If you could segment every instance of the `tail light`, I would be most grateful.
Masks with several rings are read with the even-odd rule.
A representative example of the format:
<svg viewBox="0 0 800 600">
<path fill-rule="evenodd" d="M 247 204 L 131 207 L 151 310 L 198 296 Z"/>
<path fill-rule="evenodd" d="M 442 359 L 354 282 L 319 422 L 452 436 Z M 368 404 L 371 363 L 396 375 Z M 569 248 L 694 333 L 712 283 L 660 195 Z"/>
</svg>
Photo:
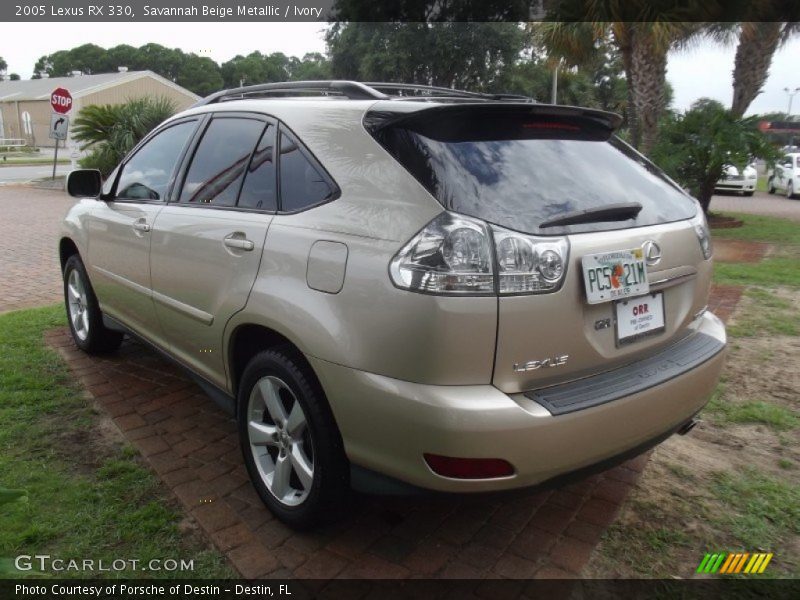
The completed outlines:
<svg viewBox="0 0 800 600">
<path fill-rule="evenodd" d="M 713 253 L 711 238 L 709 228 L 703 210 L 698 208 L 698 214 L 691 221 L 698 239 L 703 255 L 706 260 L 710 259 Z"/>
<path fill-rule="evenodd" d="M 495 226 L 490 227 L 482 220 L 444 211 L 439 215 L 401 249 L 390 264 L 390 273 L 393 283 L 403 289 L 417 292 L 448 295 L 529 294 L 553 292 L 560 288 L 565 275 L 569 246 L 566 238 L 529 236 Z"/>
<path fill-rule="evenodd" d="M 438 216 L 400 250 L 390 264 L 390 272 L 393 282 L 399 287 L 413 291 L 440 294 L 462 295 L 467 294 L 490 294 L 494 292 L 494 272 L 491 255 L 488 228 L 482 221 L 468 217 L 447 212 L 443 212 Z"/>
<path fill-rule="evenodd" d="M 545 293 L 555 291 L 561 286 L 565 275 L 568 252 L 568 243 L 566 238 L 548 238 L 529 236 L 494 226 L 492 227 L 498 271 L 498 290 L 500 294 Z"/>
</svg>

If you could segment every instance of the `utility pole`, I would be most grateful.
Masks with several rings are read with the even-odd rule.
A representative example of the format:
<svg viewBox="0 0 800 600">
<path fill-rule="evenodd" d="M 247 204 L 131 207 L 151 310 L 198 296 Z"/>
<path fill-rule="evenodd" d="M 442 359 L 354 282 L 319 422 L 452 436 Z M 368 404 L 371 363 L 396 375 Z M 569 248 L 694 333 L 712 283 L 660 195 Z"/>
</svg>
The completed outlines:
<svg viewBox="0 0 800 600">
<path fill-rule="evenodd" d="M 787 87 L 783 89 L 788 95 L 787 119 L 791 117 L 792 103 L 793 97 L 800 91 L 800 87 L 797 87 L 792 90 Z"/>
<path fill-rule="evenodd" d="M 551 96 L 551 104 L 557 104 L 558 84 L 558 75 L 561 59 L 559 59 L 554 68 L 552 81 Z"/>
</svg>

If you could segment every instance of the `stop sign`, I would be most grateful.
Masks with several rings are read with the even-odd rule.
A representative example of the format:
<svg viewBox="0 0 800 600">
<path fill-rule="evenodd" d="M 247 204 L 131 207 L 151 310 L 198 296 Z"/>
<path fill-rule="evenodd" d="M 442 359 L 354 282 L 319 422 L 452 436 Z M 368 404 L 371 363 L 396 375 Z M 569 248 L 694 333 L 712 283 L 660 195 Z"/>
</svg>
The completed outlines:
<svg viewBox="0 0 800 600">
<path fill-rule="evenodd" d="M 53 110 L 58 113 L 65 114 L 71 110 L 73 100 L 71 94 L 67 89 L 58 87 L 51 93 L 51 105 Z"/>
</svg>

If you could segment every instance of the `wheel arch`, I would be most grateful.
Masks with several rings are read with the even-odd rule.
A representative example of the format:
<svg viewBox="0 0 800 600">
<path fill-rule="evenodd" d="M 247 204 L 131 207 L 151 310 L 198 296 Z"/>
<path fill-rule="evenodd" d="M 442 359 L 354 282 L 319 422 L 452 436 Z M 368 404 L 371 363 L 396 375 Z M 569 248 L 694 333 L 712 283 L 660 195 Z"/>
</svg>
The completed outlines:
<svg viewBox="0 0 800 600">
<path fill-rule="evenodd" d="M 248 363 L 257 353 L 267 350 L 280 348 L 286 350 L 304 366 L 313 377 L 316 384 L 322 388 L 317 375 L 298 345 L 285 335 L 265 325 L 256 323 L 243 323 L 236 326 L 230 334 L 227 351 L 227 364 L 231 384 L 232 396 L 237 397 L 242 375 Z"/>
<path fill-rule="evenodd" d="M 77 254 L 80 259 L 80 252 L 76 243 L 69 237 L 64 236 L 59 240 L 59 257 L 62 274 L 65 268 L 66 263 L 70 257 Z"/>
</svg>

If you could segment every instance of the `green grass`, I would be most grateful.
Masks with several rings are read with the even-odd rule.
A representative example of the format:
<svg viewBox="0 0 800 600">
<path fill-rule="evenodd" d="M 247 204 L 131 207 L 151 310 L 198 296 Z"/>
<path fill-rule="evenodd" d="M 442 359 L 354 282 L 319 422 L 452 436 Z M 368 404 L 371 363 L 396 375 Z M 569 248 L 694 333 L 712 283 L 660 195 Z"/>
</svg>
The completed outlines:
<svg viewBox="0 0 800 600">
<path fill-rule="evenodd" d="M 765 242 L 775 244 L 777 248 L 774 255 L 758 263 L 715 263 L 714 279 L 716 283 L 730 285 L 781 286 L 800 287 L 800 222 L 777 218 L 737 213 L 725 213 L 744 221 L 741 228 L 711 230 L 714 239 L 733 239 L 747 241 Z"/>
<path fill-rule="evenodd" d="M 26 554 L 49 554 L 54 557 L 104 560 L 108 565 L 115 558 L 138 559 L 144 563 L 153 558 L 194 560 L 194 571 L 160 574 L 171 577 L 230 577 L 235 575 L 217 551 L 209 549 L 199 538 L 183 534 L 178 527 L 183 515 L 164 495 L 164 490 L 157 479 L 137 461 L 135 450 L 110 443 L 94 447 L 101 435 L 97 430 L 97 416 L 82 397 L 62 360 L 43 344 L 43 331 L 64 324 L 63 307 L 57 307 L 0 314 L 0 487 L 28 490 L 28 502 L 0 506 L 0 558 Z M 157 572 L 144 572 L 128 570 L 110 576 L 159 576 Z M 72 571 L 62 575 L 78 577 L 87 575 Z"/>
<path fill-rule="evenodd" d="M 712 237 L 718 239 L 735 239 L 749 241 L 756 241 L 800 246 L 800 222 L 777 218 L 739 213 L 724 213 L 725 215 L 734 217 L 744 222 L 743 226 L 738 228 L 724 229 L 712 229 Z"/>
<path fill-rule="evenodd" d="M 800 533 L 800 487 L 760 473 L 754 469 L 749 468 L 736 473 L 715 473 L 710 488 L 713 494 L 727 509 L 712 516 L 714 520 L 724 525 L 742 544 L 746 548 L 780 552 L 780 542 L 787 537 Z"/>
<path fill-rule="evenodd" d="M 715 395 L 706 407 L 706 412 L 714 416 L 715 423 L 719 425 L 732 424 L 763 424 L 776 431 L 788 431 L 796 429 L 800 423 L 798 416 L 788 409 L 779 405 L 761 401 L 747 401 L 742 403 L 728 401 Z"/>
<path fill-rule="evenodd" d="M 676 528 L 665 528 L 661 527 L 646 532 L 644 536 L 646 542 L 652 551 L 659 552 L 664 551 L 677 545 L 685 545 L 689 539 L 686 533 Z"/>
<path fill-rule="evenodd" d="M 729 285 L 783 286 L 794 287 L 800 287 L 800 261 L 795 257 L 775 257 L 765 259 L 758 263 L 727 263 L 717 262 L 714 266 L 714 283 Z"/>
<path fill-rule="evenodd" d="M 35 157 L 22 156 L 18 157 L 7 157 L 6 161 L 0 158 L 0 167 L 7 166 L 13 166 L 17 167 L 22 166 L 36 166 L 46 164 L 52 165 L 53 161 L 53 158 L 45 157 Z M 70 164 L 71 160 L 68 158 L 61 158 L 56 162 L 61 165 Z"/>
<path fill-rule="evenodd" d="M 745 291 L 745 295 L 753 302 L 745 308 L 740 308 L 735 321 L 726 328 L 731 337 L 757 337 L 761 335 L 775 335 L 796 336 L 800 335 L 800 312 L 796 311 L 791 302 L 764 288 L 750 287 Z"/>
</svg>

